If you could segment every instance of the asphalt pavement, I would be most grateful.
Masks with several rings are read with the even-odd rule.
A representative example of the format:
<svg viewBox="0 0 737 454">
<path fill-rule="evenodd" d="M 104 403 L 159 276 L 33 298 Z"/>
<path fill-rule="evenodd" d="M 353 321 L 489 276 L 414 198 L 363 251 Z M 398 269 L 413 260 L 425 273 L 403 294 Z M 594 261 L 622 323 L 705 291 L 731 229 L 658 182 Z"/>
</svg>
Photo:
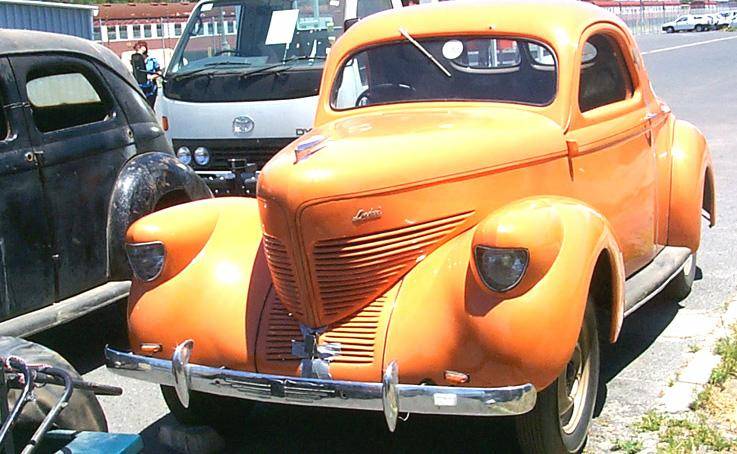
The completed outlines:
<svg viewBox="0 0 737 454">
<path fill-rule="evenodd" d="M 718 223 L 714 229 L 705 228 L 698 260 L 698 271 L 692 294 L 680 303 L 657 298 L 626 319 L 619 343 L 603 350 L 600 396 L 588 451 L 607 451 L 615 438 L 626 437 L 627 427 L 652 406 L 675 373 L 688 360 L 690 352 L 709 335 L 708 326 L 721 315 L 737 289 L 737 232 L 734 228 L 737 215 L 737 144 L 735 134 L 737 128 L 737 34 L 721 32 L 639 36 L 638 41 L 656 93 L 669 104 L 677 117 L 690 121 L 704 132 L 712 151 L 716 172 Z M 380 451 L 463 451 L 514 452 L 509 419 L 447 418 L 412 415 L 406 423 L 401 421 L 395 434 L 387 432 L 382 414 L 259 405 L 252 415 L 243 421 L 242 428 L 227 439 L 228 451 Z M 117 377 L 104 370 L 102 348 L 106 342 L 116 343 L 124 339 L 125 329 L 121 320 L 122 307 L 114 306 L 101 312 L 38 335 L 34 339 L 59 351 L 82 372 L 87 379 L 124 387 L 124 396 L 101 398 L 112 431 L 142 433 L 148 452 L 165 452 L 158 440 L 159 428 L 172 422 L 157 386 Z"/>
</svg>

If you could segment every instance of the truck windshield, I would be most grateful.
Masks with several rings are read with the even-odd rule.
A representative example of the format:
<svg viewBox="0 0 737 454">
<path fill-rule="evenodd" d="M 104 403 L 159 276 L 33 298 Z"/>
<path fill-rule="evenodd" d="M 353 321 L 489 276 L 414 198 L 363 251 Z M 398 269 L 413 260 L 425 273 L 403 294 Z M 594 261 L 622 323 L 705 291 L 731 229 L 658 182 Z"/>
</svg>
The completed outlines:
<svg viewBox="0 0 737 454">
<path fill-rule="evenodd" d="M 275 64 L 289 62 L 289 68 L 297 68 L 301 66 L 319 66 L 338 36 L 342 33 L 345 16 L 346 0 L 249 0 L 235 3 L 215 2 L 202 3 L 191 17 L 168 72 L 171 75 L 199 72 L 239 70 L 249 71 L 270 67 L 276 68 Z"/>
<path fill-rule="evenodd" d="M 530 40 L 481 37 L 414 38 L 405 31 L 399 30 L 405 40 L 371 47 L 356 53 L 346 60 L 333 85 L 331 104 L 334 109 L 342 110 L 382 104 L 430 101 L 479 101 L 502 102 L 545 106 L 554 100 L 557 86 L 557 71 L 555 55 L 547 46 Z"/>
</svg>

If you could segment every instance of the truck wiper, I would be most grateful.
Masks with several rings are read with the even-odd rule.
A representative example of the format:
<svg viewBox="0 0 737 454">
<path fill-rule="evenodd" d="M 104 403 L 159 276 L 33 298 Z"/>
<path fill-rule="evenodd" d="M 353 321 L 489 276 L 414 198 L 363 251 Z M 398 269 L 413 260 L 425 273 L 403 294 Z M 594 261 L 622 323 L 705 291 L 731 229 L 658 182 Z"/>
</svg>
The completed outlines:
<svg viewBox="0 0 737 454">
<path fill-rule="evenodd" d="M 194 70 L 179 74 L 173 75 L 173 80 L 178 81 L 184 80 L 201 75 L 207 71 L 213 70 L 217 66 L 225 66 L 246 67 L 250 67 L 252 64 L 245 62 L 240 62 L 225 61 L 221 62 L 213 62 L 205 64 L 203 67 Z M 217 74 L 215 73 L 207 73 L 210 74 Z"/>
<path fill-rule="evenodd" d="M 424 55 L 442 72 L 449 78 L 453 77 L 450 72 L 423 46 L 410 35 L 407 31 L 400 27 L 399 31 L 401 35 L 415 47 Z"/>
<path fill-rule="evenodd" d="M 285 59 L 281 62 L 255 69 L 241 74 L 241 78 L 244 79 L 254 75 L 265 74 L 277 74 L 288 70 L 291 68 L 288 64 L 296 61 L 305 60 L 325 60 L 326 56 L 293 56 Z"/>
</svg>

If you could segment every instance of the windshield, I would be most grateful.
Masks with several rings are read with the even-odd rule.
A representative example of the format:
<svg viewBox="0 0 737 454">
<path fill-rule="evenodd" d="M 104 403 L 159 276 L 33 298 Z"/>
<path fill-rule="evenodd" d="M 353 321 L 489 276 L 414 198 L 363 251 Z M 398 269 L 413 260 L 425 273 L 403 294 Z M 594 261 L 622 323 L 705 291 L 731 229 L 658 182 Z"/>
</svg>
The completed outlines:
<svg viewBox="0 0 737 454">
<path fill-rule="evenodd" d="M 557 85 L 557 66 L 553 52 L 543 44 L 527 40 L 480 37 L 454 37 L 415 39 L 401 29 L 405 41 L 372 47 L 361 51 L 346 60 L 333 86 L 331 104 L 334 109 L 343 110 L 373 105 L 406 102 L 459 100 L 504 102 L 546 106 L 554 99 Z"/>
<path fill-rule="evenodd" d="M 203 3 L 190 20 L 173 59 L 169 74 L 182 74 L 205 68 L 218 68 L 224 70 L 242 67 L 256 69 L 290 60 L 290 67 L 319 64 L 319 60 L 324 59 L 335 40 L 343 30 L 346 0 L 249 0 L 236 3 Z"/>
</svg>

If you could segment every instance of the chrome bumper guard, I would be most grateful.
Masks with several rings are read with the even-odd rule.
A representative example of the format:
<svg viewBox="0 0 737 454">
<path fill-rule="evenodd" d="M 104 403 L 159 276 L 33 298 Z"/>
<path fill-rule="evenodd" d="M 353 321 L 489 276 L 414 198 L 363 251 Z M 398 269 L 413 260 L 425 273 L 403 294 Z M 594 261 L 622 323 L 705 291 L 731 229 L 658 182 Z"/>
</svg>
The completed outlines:
<svg viewBox="0 0 737 454">
<path fill-rule="evenodd" d="M 526 413 L 534 407 L 536 400 L 536 388 L 531 384 L 494 388 L 480 388 L 398 384 L 398 363 L 391 362 L 385 371 L 382 383 L 331 380 L 262 374 L 189 364 L 193 343 L 190 339 L 177 347 L 171 361 L 148 357 L 120 351 L 107 347 L 105 352 L 107 368 L 119 375 L 174 387 L 183 405 L 188 407 L 190 390 L 230 397 L 259 401 L 298 405 L 380 411 L 384 412 L 389 429 L 394 432 L 399 413 L 410 413 L 483 416 L 502 416 Z"/>
</svg>

